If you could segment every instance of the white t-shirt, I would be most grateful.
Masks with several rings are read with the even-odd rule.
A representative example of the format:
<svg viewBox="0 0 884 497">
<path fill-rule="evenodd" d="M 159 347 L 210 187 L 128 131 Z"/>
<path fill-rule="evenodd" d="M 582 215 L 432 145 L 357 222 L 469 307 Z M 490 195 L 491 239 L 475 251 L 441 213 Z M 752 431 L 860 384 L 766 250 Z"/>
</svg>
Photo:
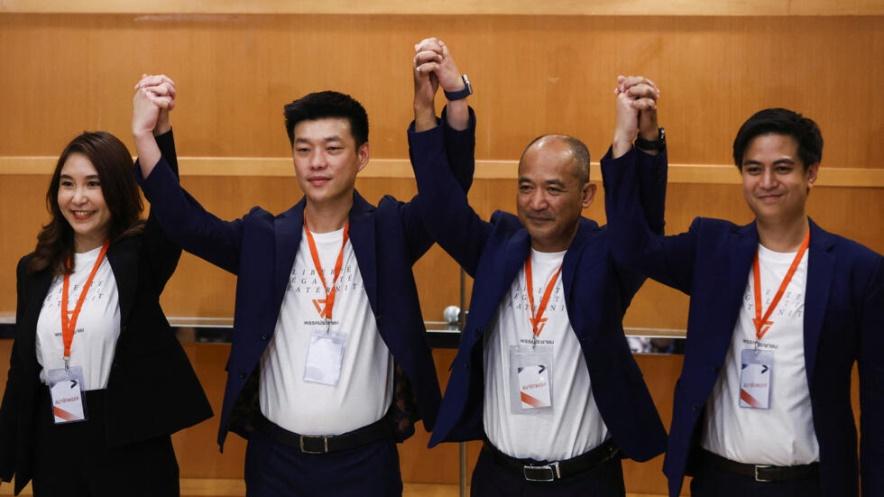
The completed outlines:
<svg viewBox="0 0 884 497">
<path fill-rule="evenodd" d="M 600 445 L 607 437 L 607 429 L 602 419 L 593 396 L 588 371 L 580 344 L 569 322 L 561 274 L 557 279 L 544 316 L 548 319 L 537 339 L 536 348 L 552 347 L 552 408 L 536 414 L 514 414 L 511 408 L 511 396 L 516 395 L 517 385 L 511 385 L 510 346 L 519 345 L 524 350 L 531 350 L 533 335 L 529 318 L 531 312 L 527 294 L 524 268 L 513 282 L 499 307 L 497 321 L 486 334 L 484 345 L 484 372 L 485 386 L 483 420 L 485 432 L 490 442 L 500 450 L 511 457 L 553 461 L 576 457 Z M 531 249 L 534 305 L 538 309 L 550 277 L 561 265 L 566 252 L 544 253 Z"/>
<path fill-rule="evenodd" d="M 774 364 L 771 379 L 770 404 L 768 409 L 743 408 L 739 406 L 741 354 L 744 349 L 754 349 L 756 340 L 753 274 L 750 269 L 742 306 L 722 372 L 707 403 L 705 428 L 701 443 L 705 449 L 731 460 L 749 464 L 766 464 L 784 466 L 808 464 L 819 460 L 819 448 L 814 428 L 809 389 L 805 366 L 804 343 L 804 310 L 809 250 L 804 255 L 780 302 L 769 319 L 773 323 L 760 341 L 759 350 L 773 351 Z M 797 253 L 778 253 L 759 245 L 759 266 L 761 271 L 762 317 L 767 310 Z"/>
<path fill-rule="evenodd" d="M 326 297 L 322 281 L 317 274 L 305 234 L 302 238 L 291 272 L 273 337 L 262 357 L 259 400 L 262 414 L 281 428 L 303 435 L 337 435 L 363 427 L 381 419 L 387 412 L 393 397 L 393 359 L 379 333 L 376 321 L 370 306 L 353 248 L 350 242 L 346 244 L 341 272 L 336 285 L 336 294 L 330 332 L 346 336 L 339 381 L 335 386 L 304 381 L 308 350 L 314 331 L 325 332 L 327 327 L 320 313 Z M 334 232 L 313 234 L 326 282 L 332 285 L 335 264 L 343 238 L 343 229 Z"/>
<path fill-rule="evenodd" d="M 115 353 L 115 348 L 120 332 L 120 314 L 118 290 L 111 266 L 105 256 L 87 294 L 77 321 L 71 348 L 70 366 L 82 366 L 86 391 L 106 388 Z M 42 366 L 40 378 L 46 384 L 46 370 L 64 368 L 64 348 L 62 336 L 61 311 L 63 276 L 55 276 L 43 303 L 37 324 L 36 347 L 37 362 Z M 101 250 L 101 246 L 91 251 L 74 254 L 74 271 L 70 277 L 70 290 L 68 298 L 68 314 L 72 315 L 85 283 Z"/>
</svg>

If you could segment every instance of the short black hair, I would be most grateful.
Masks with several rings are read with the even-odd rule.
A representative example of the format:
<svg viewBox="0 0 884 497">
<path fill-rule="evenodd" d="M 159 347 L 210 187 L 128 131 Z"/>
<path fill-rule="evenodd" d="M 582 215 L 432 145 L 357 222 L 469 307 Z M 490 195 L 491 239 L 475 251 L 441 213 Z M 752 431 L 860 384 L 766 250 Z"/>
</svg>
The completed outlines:
<svg viewBox="0 0 884 497">
<path fill-rule="evenodd" d="M 822 158 L 823 140 L 820 129 L 814 121 L 794 111 L 783 108 L 769 108 L 760 111 L 751 116 L 740 128 L 733 142 L 733 159 L 738 169 L 742 168 L 743 157 L 746 149 L 755 137 L 770 133 L 791 136 L 798 143 L 798 155 L 803 164 L 804 168 L 820 162 Z"/>
<path fill-rule="evenodd" d="M 356 143 L 357 148 L 368 142 L 368 135 L 369 127 L 367 114 L 363 106 L 349 95 L 334 91 L 322 91 L 308 94 L 284 106 L 285 125 L 289 140 L 292 145 L 294 141 L 294 129 L 298 123 L 307 120 L 316 120 L 326 118 L 344 118 L 349 121 L 351 132 Z"/>
</svg>

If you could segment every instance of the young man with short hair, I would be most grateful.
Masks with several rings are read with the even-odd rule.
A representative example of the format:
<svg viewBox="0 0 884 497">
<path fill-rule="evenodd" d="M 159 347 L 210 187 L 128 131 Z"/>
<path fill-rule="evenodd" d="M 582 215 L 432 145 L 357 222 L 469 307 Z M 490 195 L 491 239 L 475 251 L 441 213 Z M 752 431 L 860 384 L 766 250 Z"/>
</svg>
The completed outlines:
<svg viewBox="0 0 884 497">
<path fill-rule="evenodd" d="M 413 422 L 421 418 L 429 431 L 434 423 L 440 395 L 411 267 L 432 244 L 417 210 L 422 201 L 418 196 L 406 204 L 385 196 L 375 208 L 355 191 L 356 176 L 369 162 L 368 121 L 364 107 L 350 96 L 331 91 L 311 93 L 285 106 L 285 119 L 297 181 L 305 196 L 280 216 L 256 207 L 239 220 L 223 221 L 203 209 L 175 180 L 167 161 L 176 154 L 170 133 L 156 138 L 151 134 L 159 109 L 174 106 L 175 84 L 165 76 L 147 76 L 137 85 L 133 129 L 140 162 L 136 173 L 155 216 L 169 236 L 188 251 L 238 276 L 234 328 L 218 441 L 222 447 L 229 429 L 249 440 L 244 471 L 248 496 L 400 496 L 402 488 L 396 444 L 413 434 Z M 462 99 L 451 103 L 443 124 L 449 153 L 459 157 L 459 187 L 467 189 L 472 179 L 474 131 L 469 126 L 467 104 Z"/>
<path fill-rule="evenodd" d="M 773 108 L 757 112 L 742 125 L 733 143 L 733 159 L 742 176 L 743 195 L 756 220 L 744 227 L 718 219 L 696 218 L 687 233 L 665 238 L 651 231 L 640 214 L 636 170 L 627 164 L 609 162 L 603 167 L 609 223 L 616 253 L 625 264 L 691 296 L 684 367 L 675 390 L 674 411 L 664 471 L 669 479 L 670 495 L 679 496 L 684 474 L 694 475 L 690 490 L 693 496 L 798 496 L 858 497 L 861 472 L 863 497 L 884 496 L 884 359 L 884 264 L 880 255 L 852 241 L 823 230 L 807 216 L 806 205 L 821 165 L 823 140 L 818 126 L 811 120 L 789 109 Z M 851 405 L 851 371 L 855 362 L 859 363 L 861 416 L 860 461 L 857 465 L 857 441 Z M 624 140 L 615 140 L 614 158 L 627 149 Z"/>
</svg>

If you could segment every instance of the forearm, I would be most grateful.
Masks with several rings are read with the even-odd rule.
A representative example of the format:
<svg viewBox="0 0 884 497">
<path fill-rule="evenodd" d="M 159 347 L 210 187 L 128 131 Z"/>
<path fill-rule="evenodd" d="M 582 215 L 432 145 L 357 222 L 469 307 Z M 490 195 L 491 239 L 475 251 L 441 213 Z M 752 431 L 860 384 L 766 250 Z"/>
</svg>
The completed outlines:
<svg viewBox="0 0 884 497">
<path fill-rule="evenodd" d="M 639 183 L 639 194 L 645 218 L 651 231 L 659 235 L 664 234 L 665 218 L 665 205 L 668 176 L 668 160 L 665 150 L 652 154 L 640 149 L 636 149 Z"/>
<path fill-rule="evenodd" d="M 424 105 L 416 103 L 414 107 L 414 128 L 416 132 L 423 132 L 435 128 L 437 125 L 437 119 L 435 113 L 435 107 L 432 105 Z"/>
<path fill-rule="evenodd" d="M 427 230 L 435 240 L 469 272 L 474 269 L 480 252 L 488 236 L 488 224 L 481 220 L 469 205 L 466 194 L 447 162 L 442 130 L 434 129 L 421 133 L 413 129 L 409 133 L 410 153 L 418 188 L 418 201 L 414 203 L 424 221 Z"/>
<path fill-rule="evenodd" d="M 149 177 L 162 156 L 159 146 L 153 132 L 140 132 L 134 135 L 135 147 L 139 165 L 141 171 L 141 175 L 145 178 Z"/>
<path fill-rule="evenodd" d="M 475 113 L 466 105 L 466 125 L 460 129 L 451 126 L 450 107 L 446 106 L 442 113 L 443 120 L 445 149 L 449 167 L 464 192 L 469 192 L 472 184 L 475 171 L 475 143 L 476 121 Z"/>
<path fill-rule="evenodd" d="M 470 115 L 469 106 L 466 99 L 461 99 L 457 100 L 451 101 L 446 105 L 446 119 L 448 126 L 457 131 L 463 131 L 467 129 L 470 123 Z"/>
</svg>

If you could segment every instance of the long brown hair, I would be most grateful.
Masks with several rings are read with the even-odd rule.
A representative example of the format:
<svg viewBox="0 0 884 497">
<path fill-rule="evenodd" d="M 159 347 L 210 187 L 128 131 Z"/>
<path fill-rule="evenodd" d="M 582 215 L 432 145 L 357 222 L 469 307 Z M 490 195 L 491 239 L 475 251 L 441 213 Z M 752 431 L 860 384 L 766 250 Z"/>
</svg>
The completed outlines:
<svg viewBox="0 0 884 497">
<path fill-rule="evenodd" d="M 48 268 L 55 274 L 66 274 L 73 271 L 74 231 L 64 217 L 58 204 L 58 195 L 61 171 L 68 158 L 75 153 L 82 154 L 90 161 L 97 171 L 103 196 L 111 215 L 108 230 L 108 238 L 111 242 L 143 231 L 143 222 L 140 217 L 143 210 L 143 205 L 132 170 L 132 158 L 126 146 L 112 134 L 102 131 L 83 133 L 73 139 L 62 152 L 52 175 L 46 195 L 46 205 L 51 217 L 50 222 L 43 226 L 37 237 L 37 244 L 27 268 L 29 272 L 37 272 Z"/>
</svg>

